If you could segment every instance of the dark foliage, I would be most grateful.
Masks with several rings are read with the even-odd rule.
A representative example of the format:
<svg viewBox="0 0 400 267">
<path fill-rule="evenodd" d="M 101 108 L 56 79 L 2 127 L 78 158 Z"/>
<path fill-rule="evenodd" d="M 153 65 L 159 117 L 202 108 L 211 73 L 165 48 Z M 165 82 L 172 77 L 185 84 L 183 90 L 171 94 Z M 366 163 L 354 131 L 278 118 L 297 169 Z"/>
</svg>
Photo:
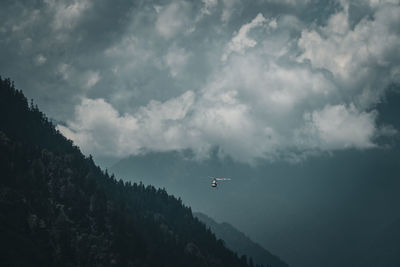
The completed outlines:
<svg viewBox="0 0 400 267">
<path fill-rule="evenodd" d="M 0 79 L 0 256 L 0 266 L 205 266 L 249 266 L 246 257 L 239 258 L 224 246 L 206 226 L 193 216 L 190 208 L 183 205 L 181 200 L 167 194 L 165 190 L 139 184 L 118 180 L 95 165 L 91 157 L 85 157 L 76 146 L 57 131 L 54 126 L 36 106 L 29 104 L 22 92 L 15 89 L 13 83 L 8 79 Z"/>
</svg>

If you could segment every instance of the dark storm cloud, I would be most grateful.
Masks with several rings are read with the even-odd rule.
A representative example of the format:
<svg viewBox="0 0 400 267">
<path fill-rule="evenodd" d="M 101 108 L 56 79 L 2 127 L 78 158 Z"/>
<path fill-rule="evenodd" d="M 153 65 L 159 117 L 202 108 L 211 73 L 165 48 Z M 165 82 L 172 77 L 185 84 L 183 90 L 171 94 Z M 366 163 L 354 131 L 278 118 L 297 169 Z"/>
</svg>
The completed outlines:
<svg viewBox="0 0 400 267">
<path fill-rule="evenodd" d="M 362 149 L 376 147 L 376 138 L 384 134 L 393 134 L 397 131 L 387 126 L 377 126 L 378 113 L 374 109 L 384 96 L 388 84 L 399 82 L 399 1 L 277 1 L 271 0 L 246 2 L 218 0 L 192 1 L 46 1 L 7 1 L 2 4 L 0 35 L 0 73 L 9 76 L 53 118 L 67 123 L 59 127 L 62 132 L 77 143 L 87 153 L 120 157 L 146 150 L 163 150 L 192 148 L 201 158 L 211 147 L 219 146 L 224 153 L 240 160 L 248 161 L 258 157 L 272 159 L 282 157 L 296 160 L 316 151 L 341 149 L 351 147 Z"/>
<path fill-rule="evenodd" d="M 121 23 L 129 11 L 127 7 L 116 4 L 111 5 L 109 1 L 100 2 L 95 6 L 90 1 L 46 1 L 42 2 L 24 1 L 12 1 L 7 5 L 2 4 L 1 51 L 1 66 L 2 74 L 13 77 L 30 97 L 34 97 L 36 101 L 42 105 L 44 109 L 49 111 L 51 116 L 65 120 L 73 110 L 76 102 L 82 94 L 82 89 L 91 85 L 89 81 L 97 69 L 99 54 L 117 38 L 124 33 L 124 23 Z"/>
</svg>

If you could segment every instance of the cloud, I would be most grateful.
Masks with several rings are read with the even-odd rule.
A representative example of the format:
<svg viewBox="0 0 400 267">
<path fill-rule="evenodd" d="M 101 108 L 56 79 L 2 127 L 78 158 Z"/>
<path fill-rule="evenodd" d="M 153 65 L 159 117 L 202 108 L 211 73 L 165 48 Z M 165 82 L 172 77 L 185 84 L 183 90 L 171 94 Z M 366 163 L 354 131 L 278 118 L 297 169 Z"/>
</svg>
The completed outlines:
<svg viewBox="0 0 400 267">
<path fill-rule="evenodd" d="M 241 27 L 238 32 L 232 39 L 228 44 L 221 58 L 222 61 L 226 61 L 230 53 L 234 52 L 243 53 L 246 48 L 250 48 L 255 46 L 258 43 L 253 39 L 249 38 L 248 35 L 249 31 L 254 28 L 262 25 L 267 21 L 261 13 L 260 12 L 251 22 L 246 24 L 242 26 Z"/>
<path fill-rule="evenodd" d="M 56 74 L 60 75 L 64 80 L 69 80 L 72 76 L 74 72 L 73 68 L 68 64 L 64 63 L 62 63 L 58 65 L 56 70 Z"/>
<path fill-rule="evenodd" d="M 155 25 L 156 29 L 160 35 L 167 39 L 171 38 L 181 31 L 186 27 L 189 20 L 187 16 L 188 9 L 188 5 L 184 2 L 173 2 L 165 7 L 161 9 L 157 15 L 157 19 Z"/>
<path fill-rule="evenodd" d="M 348 107 L 341 105 L 334 105 L 336 106 L 326 105 L 323 109 L 314 111 L 310 114 L 308 113 L 304 115 L 306 121 L 308 121 L 308 136 L 313 138 L 314 143 L 319 140 L 321 148 L 328 150 L 349 148 L 353 147 L 362 149 L 374 147 L 373 139 L 377 132 L 375 123 L 377 114 L 376 111 L 368 112 L 359 112 L 352 103 Z"/>
<path fill-rule="evenodd" d="M 62 1 L 48 0 L 43 1 L 48 5 L 48 7 L 54 15 L 52 26 L 54 30 L 66 29 L 70 29 L 76 26 L 79 20 L 83 14 L 85 10 L 91 7 L 91 3 L 89 0 L 77 1 L 76 0 L 66 3 Z"/>
<path fill-rule="evenodd" d="M 169 67 L 171 75 L 174 77 L 178 75 L 180 73 L 187 62 L 189 57 L 189 55 L 185 50 L 184 48 L 179 48 L 174 45 L 168 49 L 168 53 L 164 56 L 164 60 L 165 64 Z"/>
<path fill-rule="evenodd" d="M 303 52 L 298 58 L 299 61 L 309 60 L 313 67 L 318 68 L 322 68 L 331 72 L 340 86 L 351 92 L 347 93 L 357 98 L 357 104 L 366 107 L 373 105 L 378 102 L 384 92 L 384 89 L 392 82 L 399 82 L 398 77 L 392 73 L 398 64 L 400 49 L 400 36 L 397 28 L 400 24 L 400 7 L 396 5 L 386 4 L 379 5 L 375 0 L 373 5 L 376 9 L 372 19 L 366 16 L 356 25 L 352 29 L 349 23 L 349 10 L 348 5 L 344 4 L 342 11 L 335 14 L 330 17 L 326 25 L 315 30 L 306 29 L 302 31 L 301 36 L 298 43 Z"/>
<path fill-rule="evenodd" d="M 221 59 L 224 63 L 215 68 L 199 91 L 190 90 L 166 101 L 150 101 L 131 115 L 118 115 L 114 120 L 119 121 L 120 135 L 125 136 L 131 135 L 135 142 L 124 142 L 131 146 L 116 144 L 113 153 L 122 156 L 147 150 L 163 150 L 189 148 L 200 154 L 217 145 L 223 153 L 241 161 L 251 161 L 257 158 L 266 158 L 270 159 L 299 157 L 310 152 L 352 148 L 364 149 L 376 147 L 374 139 L 385 131 L 376 126 L 377 112 L 373 110 L 385 89 L 385 82 L 393 81 L 393 68 L 397 65 L 388 58 L 392 51 L 397 51 L 398 35 L 392 26 L 397 23 L 394 9 L 376 8 L 375 20 L 364 18 L 352 28 L 349 24 L 348 6 L 344 5 L 342 10 L 329 16 L 326 25 L 311 29 L 299 29 L 300 23 L 290 16 L 266 19 L 260 12 L 249 22 L 243 24 L 230 40 L 223 46 Z M 176 77 L 189 61 L 188 51 L 175 43 L 168 48 L 163 60 L 172 77 Z M 81 113 L 79 107 L 75 119 L 66 124 L 77 134 L 83 126 L 92 123 L 77 123 L 86 112 L 91 113 L 90 108 Z M 389 70 L 379 83 L 370 77 L 379 67 Z M 371 33 L 375 33 L 390 39 L 385 44 L 377 43 Z M 122 126 L 126 121 L 129 125 L 135 120 L 138 129 Z M 255 29 L 263 29 L 254 33 L 257 40 L 249 35 Z M 290 37 L 296 32 L 301 37 L 297 40 Z M 104 120 L 106 130 L 110 127 L 107 122 L 112 120 Z M 301 151 L 298 155 L 293 155 L 292 150 Z M 108 108 L 117 112 L 108 102 Z M 113 47 L 108 54 L 117 52 Z M 164 8 L 175 10 L 177 6 Z M 117 140 L 126 140 L 118 136 Z"/>
<path fill-rule="evenodd" d="M 96 85 L 99 81 L 100 81 L 101 77 L 98 71 L 96 71 L 88 70 L 83 73 L 80 72 L 75 68 L 72 65 L 64 63 L 60 63 L 57 67 L 55 71 L 55 74 L 60 77 L 65 81 L 72 83 L 77 87 L 81 89 L 89 89 Z"/>
<path fill-rule="evenodd" d="M 400 3 L 398 0 L 369 0 L 369 5 L 373 8 L 381 6 L 383 4 L 393 4 L 395 5 Z"/>
<path fill-rule="evenodd" d="M 210 15 L 211 13 L 211 9 L 215 8 L 217 6 L 218 2 L 218 0 L 202 0 L 204 4 L 204 6 L 201 10 L 201 12 L 207 15 Z"/>
<path fill-rule="evenodd" d="M 35 64 L 39 66 L 44 64 L 47 60 L 47 58 L 41 54 L 40 54 L 38 55 L 34 58 L 34 60 Z"/>
<path fill-rule="evenodd" d="M 85 75 L 85 79 L 84 86 L 87 90 L 88 89 L 96 85 L 99 81 L 101 77 L 100 78 L 99 72 L 92 71 L 88 71 Z"/>
<path fill-rule="evenodd" d="M 241 1 L 235 0 L 222 0 L 223 6 L 224 6 L 222 10 L 221 19 L 222 22 L 227 23 L 231 17 L 234 10 L 240 2 Z"/>
<path fill-rule="evenodd" d="M 273 160 L 280 158 L 295 160 L 309 154 L 346 148 L 367 149 L 376 147 L 380 136 L 397 132 L 389 125 L 381 126 L 376 108 L 385 96 L 388 86 L 400 82 L 400 10 L 398 1 L 338 1 L 330 6 L 321 1 L 228 1 L 224 0 L 195 2 L 178 0 L 113 3 L 106 1 L 57 1 L 7 2 L 0 11 L 0 68 L 3 76 L 8 76 L 51 117 L 66 123 L 58 127 L 89 154 L 123 156 L 150 150 L 193 149 L 201 158 L 212 147 L 219 146 L 221 153 L 242 161 L 251 161 L 258 158 Z"/>
<path fill-rule="evenodd" d="M 163 103 L 156 101 L 151 101 L 147 106 L 143 107 L 136 113 L 132 115 L 128 114 L 119 114 L 119 112 L 103 99 L 92 99 L 84 98 L 75 110 L 75 116 L 73 120 L 67 122 L 67 126 L 59 125 L 56 127 L 68 138 L 72 140 L 83 149 L 84 152 L 98 155 L 115 156 L 125 156 L 139 153 L 143 150 L 150 149 L 162 150 L 180 149 L 184 148 L 182 141 L 185 140 L 189 132 L 185 128 L 184 121 L 194 101 L 194 94 L 190 91 L 174 99 L 171 99 Z"/>
</svg>

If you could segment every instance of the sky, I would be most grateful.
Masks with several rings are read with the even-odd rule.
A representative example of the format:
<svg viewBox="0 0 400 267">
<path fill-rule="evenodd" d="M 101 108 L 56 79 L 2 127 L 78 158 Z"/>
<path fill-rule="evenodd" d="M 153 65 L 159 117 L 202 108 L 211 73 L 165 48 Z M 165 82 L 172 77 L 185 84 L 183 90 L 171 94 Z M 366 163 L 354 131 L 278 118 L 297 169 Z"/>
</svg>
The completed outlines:
<svg viewBox="0 0 400 267">
<path fill-rule="evenodd" d="M 396 122 L 397 102 L 387 105 L 392 97 L 400 93 L 400 0 L 394 0 L 297 0 L 214 0 L 192 1 L 168 0 L 153 1 L 59 0 L 2 0 L 0 12 L 0 76 L 8 77 L 52 119 L 61 133 L 75 142 L 86 155 L 92 154 L 102 165 L 108 167 L 119 160 L 132 156 L 141 157 L 151 153 L 167 153 L 171 151 L 190 150 L 198 162 L 210 159 L 210 151 L 218 151 L 218 159 L 229 158 L 241 166 L 252 167 L 257 174 L 267 167 L 293 170 L 289 172 L 271 172 L 280 177 L 294 176 L 301 166 L 306 166 L 300 176 L 309 177 L 330 172 L 334 166 L 355 154 L 369 159 L 360 164 L 346 164 L 346 177 L 358 176 L 357 183 L 361 181 L 366 168 L 386 150 L 391 163 L 398 155 L 399 126 Z M 227 214 L 224 218 L 251 231 L 254 238 L 261 228 L 241 222 L 239 217 Z M 305 195 L 287 199 L 287 203 L 308 203 Z M 274 211 L 281 224 L 290 208 L 281 212 Z M 290 191 L 295 184 L 286 180 L 290 185 L 286 190 L 279 182 L 272 187 Z M 283 248 L 275 247 L 292 259 L 300 259 Z M 258 183 L 268 186 L 259 174 L 250 190 Z M 271 233 L 259 238 L 264 245 L 275 246 L 270 242 L 264 242 Z M 329 183 L 344 185 L 327 174 Z M 317 188 L 306 183 L 314 181 L 304 179 L 304 187 Z M 378 181 L 374 180 L 366 187 L 375 188 Z M 217 217 L 218 211 L 207 210 Z M 327 186 L 322 181 L 318 190 Z M 327 161 L 318 162 L 321 157 Z"/>
<path fill-rule="evenodd" d="M 400 82 L 400 9 L 398 0 L 378 1 L 313 1 L 309 0 L 289 1 L 260 0 L 256 1 L 222 0 L 186 1 L 46 1 L 6 1 L 2 3 L 0 35 L 1 60 L 0 69 L 3 76 L 8 76 L 53 119 L 58 123 L 58 129 L 83 149 L 84 153 L 119 158 L 148 151 L 166 151 L 180 149 L 193 149 L 200 158 L 205 158 L 212 147 L 220 146 L 222 155 L 230 156 L 241 162 L 253 162 L 258 159 L 300 161 L 316 153 L 352 148 L 369 149 L 377 146 L 377 138 L 398 133 L 391 125 L 379 125 L 376 107 L 383 99 L 391 85 Z"/>
</svg>

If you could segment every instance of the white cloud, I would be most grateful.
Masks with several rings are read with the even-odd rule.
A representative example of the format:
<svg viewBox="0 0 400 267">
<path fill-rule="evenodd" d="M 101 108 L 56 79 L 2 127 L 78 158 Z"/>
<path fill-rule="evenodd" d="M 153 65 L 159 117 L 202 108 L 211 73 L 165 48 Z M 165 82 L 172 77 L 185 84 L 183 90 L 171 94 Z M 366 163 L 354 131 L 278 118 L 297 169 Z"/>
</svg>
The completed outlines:
<svg viewBox="0 0 400 267">
<path fill-rule="evenodd" d="M 84 83 L 83 87 L 87 89 L 88 89 L 94 86 L 98 83 L 101 78 L 98 71 L 88 71 L 85 75 L 84 79 Z"/>
<path fill-rule="evenodd" d="M 67 126 L 59 125 L 57 127 L 66 137 L 71 139 L 82 148 L 84 152 L 99 155 L 126 156 L 132 154 L 140 153 L 141 149 L 167 150 L 184 148 L 184 141 L 191 133 L 185 129 L 184 121 L 192 106 L 194 99 L 194 94 L 190 91 L 174 99 L 162 103 L 157 101 L 151 101 L 147 106 L 143 107 L 134 115 L 126 114 L 120 115 L 118 111 L 103 99 L 93 99 L 83 98 L 81 103 L 76 107 L 74 120 L 67 121 Z"/>
<path fill-rule="evenodd" d="M 369 5 L 374 8 L 381 6 L 383 4 L 398 4 L 396 5 L 400 4 L 400 1 L 398 0 L 369 0 Z"/>
<path fill-rule="evenodd" d="M 138 128 L 136 119 L 129 115 L 121 116 L 118 113 L 113 107 L 102 99 L 98 99 L 94 100 L 90 99 L 83 99 L 80 105 L 76 107 L 74 121 L 68 121 L 68 127 L 58 125 L 57 127 L 66 137 L 71 139 L 82 148 L 85 153 L 89 153 L 105 155 L 123 155 L 125 149 L 128 148 L 132 151 L 135 151 L 135 141 L 132 142 L 128 135 L 130 133 Z"/>
<path fill-rule="evenodd" d="M 235 8 L 240 2 L 240 0 L 222 0 L 223 6 L 221 17 L 221 21 L 225 23 L 227 23 L 230 19 Z"/>
<path fill-rule="evenodd" d="M 133 68 L 142 66 L 145 62 L 152 62 L 156 61 L 154 53 L 149 47 L 145 47 L 135 35 L 127 34 L 120 40 L 105 50 L 104 53 L 108 60 L 118 65 L 113 67 L 118 69 L 122 68 L 129 69 L 131 72 Z"/>
<path fill-rule="evenodd" d="M 155 25 L 156 29 L 160 35 L 167 39 L 171 38 L 183 30 L 187 26 L 189 19 L 187 14 L 188 10 L 187 4 L 183 2 L 173 2 L 157 12 L 157 19 Z"/>
<path fill-rule="evenodd" d="M 61 76 L 63 80 L 69 80 L 71 76 L 72 76 L 74 71 L 71 65 L 64 63 L 60 63 L 57 67 L 55 73 L 56 71 L 56 74 Z"/>
<path fill-rule="evenodd" d="M 174 77 L 175 77 L 181 72 L 188 60 L 189 56 L 189 55 L 184 48 L 178 48 L 175 44 L 168 49 L 168 53 L 164 56 L 164 61 L 166 65 L 167 66 L 168 66 L 170 70 L 170 74 Z"/>
<path fill-rule="evenodd" d="M 356 148 L 370 148 L 375 146 L 373 139 L 377 133 L 375 122 L 377 113 L 373 111 L 371 112 L 359 112 L 352 103 L 347 107 L 344 105 L 334 105 L 336 106 L 326 105 L 323 109 L 314 111 L 310 114 L 305 114 L 306 121 L 309 121 L 309 136 L 315 138 L 313 142 L 322 142 L 318 145 L 322 148 L 328 150 L 335 149 L 341 149 L 353 147 Z"/>
<path fill-rule="evenodd" d="M 202 1 L 204 5 L 200 11 L 201 15 L 202 16 L 206 15 L 210 15 L 213 9 L 217 6 L 218 2 L 218 0 L 202 0 Z"/>
<path fill-rule="evenodd" d="M 239 30 L 239 31 L 232 39 L 228 44 L 221 58 L 222 61 L 226 61 L 230 53 L 234 52 L 243 53 L 246 48 L 250 48 L 255 46 L 258 43 L 253 39 L 251 39 L 248 35 L 251 29 L 262 25 L 267 21 L 264 17 L 260 12 L 252 21 L 248 23 L 243 25 Z"/>
<path fill-rule="evenodd" d="M 400 25 L 400 6 L 386 5 L 375 6 L 377 10 L 374 14 L 374 20 L 366 17 L 361 20 L 354 28 L 351 28 L 348 21 L 348 9 L 345 4 L 343 11 L 337 13 L 330 17 L 326 26 L 320 27 L 316 30 L 303 30 L 298 43 L 303 52 L 298 58 L 299 61 L 309 60 L 313 67 L 326 69 L 332 73 L 336 81 L 344 88 L 349 91 L 349 95 L 354 95 L 357 99 L 357 103 L 365 108 L 375 104 L 381 97 L 386 86 L 397 78 L 397 82 L 399 82 L 398 77 L 392 76 L 393 70 L 397 65 L 397 61 L 393 59 L 400 54 L 400 39 L 398 28 Z M 374 76 L 379 75 L 379 79 Z"/>
<path fill-rule="evenodd" d="M 77 1 L 79 0 L 68 1 L 68 3 L 61 1 L 49 0 L 45 0 L 45 4 L 46 3 L 53 14 L 54 18 L 52 26 L 54 30 L 68 29 L 72 29 L 76 25 L 83 14 L 92 4 L 89 0 L 83 0 Z"/>
<path fill-rule="evenodd" d="M 80 89 L 89 89 L 96 85 L 100 80 L 101 78 L 100 74 L 98 71 L 88 70 L 84 72 L 79 71 L 75 67 L 70 64 L 64 63 L 60 63 L 55 70 L 55 74 L 62 78 L 63 80 Z"/>
<path fill-rule="evenodd" d="M 47 58 L 41 54 L 40 54 L 38 55 L 34 58 L 34 60 L 35 64 L 39 66 L 44 64 L 47 60 Z"/>
</svg>

